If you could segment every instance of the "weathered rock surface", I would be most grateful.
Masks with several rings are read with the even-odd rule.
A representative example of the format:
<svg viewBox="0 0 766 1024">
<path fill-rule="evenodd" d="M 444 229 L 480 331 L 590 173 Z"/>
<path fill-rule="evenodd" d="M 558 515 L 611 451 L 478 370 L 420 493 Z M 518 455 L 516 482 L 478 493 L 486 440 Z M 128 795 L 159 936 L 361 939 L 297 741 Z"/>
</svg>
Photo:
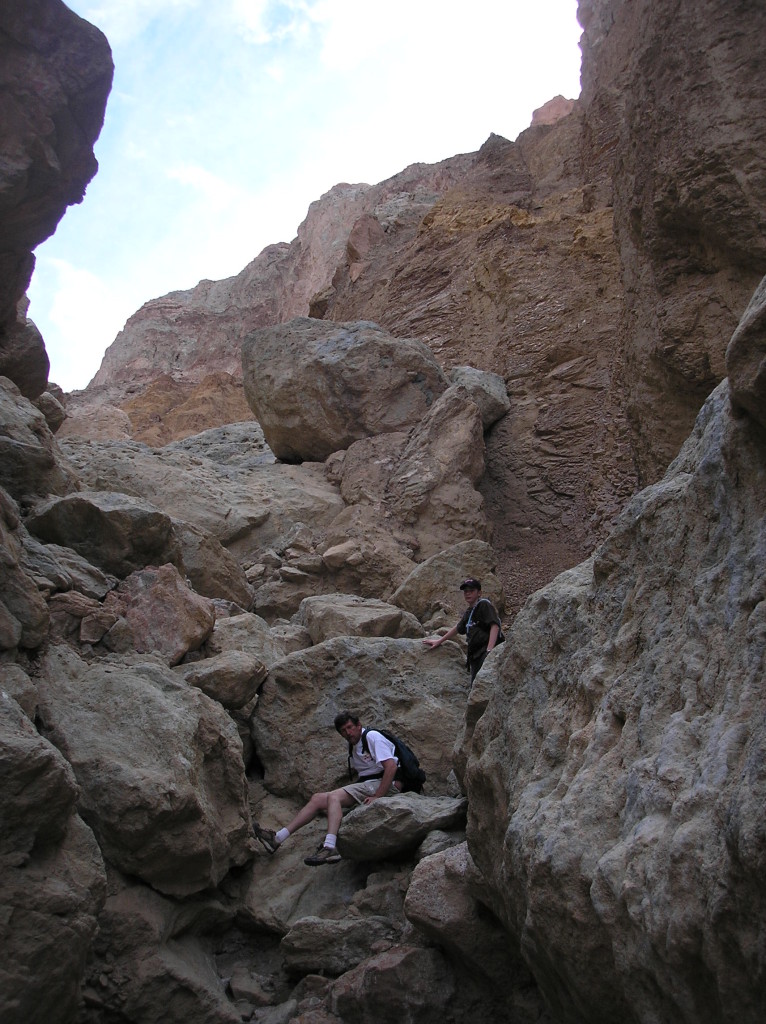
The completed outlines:
<svg viewBox="0 0 766 1024">
<path fill-rule="evenodd" d="M 336 636 L 396 637 L 401 638 L 423 636 L 423 630 L 416 617 L 395 606 L 379 600 L 361 598 L 355 595 L 341 594 L 329 594 L 310 597 L 303 600 L 296 615 L 296 620 L 307 627 L 313 645 Z"/>
<path fill-rule="evenodd" d="M 239 709 L 252 700 L 268 671 L 260 660 L 241 651 L 231 651 L 185 665 L 177 666 L 177 670 L 189 685 L 195 686 L 228 709 Z"/>
<path fill-rule="evenodd" d="M 0 181 L 0 375 L 10 378 L 29 399 L 45 391 L 49 362 L 38 332 L 26 319 L 26 303 L 22 301 L 34 266 L 33 249 L 52 233 L 67 207 L 82 200 L 85 188 L 98 167 L 92 148 L 101 128 L 113 70 L 109 47 L 101 31 L 78 17 L 58 0 L 7 0 L 0 12 L 0 148 L 3 154 Z"/>
<path fill-rule="evenodd" d="M 246 397 L 275 456 L 286 461 L 323 460 L 334 452 L 346 448 L 360 438 L 406 430 L 419 423 L 430 406 L 447 387 L 447 380 L 428 347 L 412 338 L 396 338 L 372 323 L 331 323 L 301 317 L 284 324 L 263 328 L 245 337 L 242 349 L 243 379 Z"/>
<path fill-rule="evenodd" d="M 43 414 L 28 401 L 22 398 L 21 391 L 8 379 L 0 376 L 0 464 L 3 470 L 2 481 L 5 488 L 17 500 L 29 500 L 39 495 L 63 494 L 75 488 L 74 474 L 65 464 Z"/>
<path fill-rule="evenodd" d="M 257 755 L 265 771 L 265 787 L 274 794 L 308 799 L 312 794 L 347 782 L 346 745 L 333 728 L 335 713 L 346 708 L 359 715 L 364 725 L 389 728 L 412 745 L 428 777 L 428 794 L 435 795 L 449 793 L 450 755 L 462 715 L 468 682 L 457 646 L 453 645 L 453 658 L 430 659 L 421 641 L 380 638 L 338 637 L 287 657 L 270 668 L 251 722 Z"/>
<path fill-rule="evenodd" d="M 490 699 L 473 732 L 465 778 L 469 803 L 469 848 L 492 889 L 498 912 L 515 935 L 557 1021 L 671 1019 L 698 1022 L 761 1018 L 764 1012 L 762 923 L 766 910 L 761 879 L 766 850 L 762 761 L 766 747 L 763 685 L 765 640 L 766 444 L 762 428 L 749 417 L 733 419 L 725 382 L 704 405 L 693 433 L 663 480 L 635 496 L 618 520 L 613 532 L 592 558 L 534 595 L 517 618 L 504 650 L 485 670 Z"/>
<path fill-rule="evenodd" d="M 0 787 L 0 901 L 3 907 L 0 925 L 3 955 L 0 965 L 0 1007 L 4 1021 L 17 1024 L 41 1018 L 63 1024 L 71 1020 L 79 999 L 79 984 L 96 926 L 96 916 L 104 900 L 106 883 L 103 865 L 93 834 L 76 814 L 77 787 L 72 770 L 53 745 L 42 739 L 16 702 L 5 691 L 5 678 L 0 696 L 0 761 L 3 783 Z"/>
<path fill-rule="evenodd" d="M 440 796 L 434 797 L 411 793 L 402 794 L 374 802 L 370 807 L 354 807 L 345 819 L 338 846 L 342 855 L 353 860 L 382 860 L 416 849 L 429 832 L 439 830 L 453 830 L 465 827 L 467 804 L 465 799 Z"/>
<path fill-rule="evenodd" d="M 37 684 L 43 732 L 71 764 L 80 789 L 79 811 L 92 828 L 106 859 L 122 872 L 140 878 L 163 893 L 184 896 L 218 884 L 231 867 L 248 859 L 249 824 L 241 746 L 233 724 L 220 706 L 156 661 L 128 663 L 124 660 L 88 665 L 71 652 L 56 647 L 45 659 Z"/>
<path fill-rule="evenodd" d="M 160 565 L 168 562 L 183 569 L 181 548 L 169 517 L 149 502 L 118 491 L 82 491 L 39 504 L 25 522 L 32 533 L 43 541 L 72 548 L 106 572 L 123 577 L 149 564 Z"/>
<path fill-rule="evenodd" d="M 752 298 L 726 350 L 726 362 L 732 405 L 737 410 L 744 410 L 763 426 L 766 426 L 766 279 L 764 277 Z"/>
<path fill-rule="evenodd" d="M 190 589 L 173 564 L 165 564 L 158 567 L 150 566 L 131 574 L 106 596 L 102 611 L 115 617 L 115 622 L 103 636 L 104 645 L 110 650 L 124 652 L 154 653 L 172 666 L 176 664 L 188 653 L 201 647 L 213 632 L 216 615 L 213 602 Z"/>
<path fill-rule="evenodd" d="M 39 591 L 34 579 L 25 571 L 23 543 L 25 530 L 21 523 L 17 505 L 4 489 L 0 487 L 0 550 L 2 554 L 0 561 L 0 650 L 11 650 L 18 647 L 32 649 L 39 647 L 48 633 L 50 614 L 46 603 Z"/>
</svg>

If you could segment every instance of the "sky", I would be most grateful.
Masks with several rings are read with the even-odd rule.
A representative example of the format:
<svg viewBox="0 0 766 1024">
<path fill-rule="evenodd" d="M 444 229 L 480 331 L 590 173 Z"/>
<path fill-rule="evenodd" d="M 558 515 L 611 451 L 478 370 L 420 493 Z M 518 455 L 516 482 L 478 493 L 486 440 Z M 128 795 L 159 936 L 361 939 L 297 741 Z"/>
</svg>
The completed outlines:
<svg viewBox="0 0 766 1024">
<path fill-rule="evenodd" d="M 54 235 L 37 248 L 29 314 L 42 332 L 51 363 L 50 378 L 66 391 L 84 388 L 98 369 L 104 353 L 131 314 L 152 297 L 237 274 L 269 244 L 293 240 L 310 204 L 338 182 L 380 182 L 416 162 L 433 162 L 478 149 L 492 132 L 513 140 L 530 124 L 532 112 L 558 93 L 572 99 L 580 94 L 580 30 L 575 0 L 299 0 L 69 0 L 68 7 L 104 31 L 113 50 L 115 77 L 96 151 L 99 167 L 82 204 L 68 208 Z"/>
</svg>

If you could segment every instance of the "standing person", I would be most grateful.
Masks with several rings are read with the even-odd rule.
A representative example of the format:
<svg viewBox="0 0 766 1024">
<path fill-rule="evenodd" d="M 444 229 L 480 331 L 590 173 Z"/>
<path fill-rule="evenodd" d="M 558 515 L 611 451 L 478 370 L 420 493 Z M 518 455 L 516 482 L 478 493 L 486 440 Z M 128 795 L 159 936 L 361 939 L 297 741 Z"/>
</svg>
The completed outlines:
<svg viewBox="0 0 766 1024">
<path fill-rule="evenodd" d="M 467 605 L 466 610 L 459 622 L 440 637 L 424 638 L 422 642 L 431 650 L 458 634 L 467 636 L 467 665 L 472 683 L 488 653 L 497 645 L 504 640 L 499 616 L 490 599 L 481 597 L 481 584 L 479 580 L 470 576 L 459 585 Z"/>
<path fill-rule="evenodd" d="M 403 788 L 394 779 L 398 766 L 394 745 L 381 733 L 371 729 L 364 731 L 359 719 L 348 711 L 344 711 L 335 716 L 334 726 L 351 748 L 350 767 L 357 773 L 358 781 L 332 791 L 315 793 L 288 825 L 277 831 L 261 828 L 257 822 L 253 826 L 254 835 L 272 855 L 287 838 L 321 813 L 325 813 L 328 821 L 327 835 L 314 854 L 304 859 L 304 863 L 310 866 L 335 863 L 341 860 L 341 856 L 335 847 L 344 809 L 357 804 L 369 805 L 379 798 L 395 795 Z"/>
</svg>

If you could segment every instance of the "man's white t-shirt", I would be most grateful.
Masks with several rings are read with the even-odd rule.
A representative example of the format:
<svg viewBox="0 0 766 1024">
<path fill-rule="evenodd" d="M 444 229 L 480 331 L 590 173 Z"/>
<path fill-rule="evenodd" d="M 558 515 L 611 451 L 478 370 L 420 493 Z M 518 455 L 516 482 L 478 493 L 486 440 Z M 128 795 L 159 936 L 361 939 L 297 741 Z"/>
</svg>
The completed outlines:
<svg viewBox="0 0 766 1024">
<path fill-rule="evenodd" d="M 351 766 L 358 774 L 360 779 L 381 774 L 384 769 L 382 762 L 393 758 L 398 763 L 395 752 L 395 747 L 387 738 L 377 731 L 370 729 L 366 734 L 366 741 L 369 748 L 369 754 L 364 749 L 362 737 L 354 747 L 351 756 Z"/>
</svg>

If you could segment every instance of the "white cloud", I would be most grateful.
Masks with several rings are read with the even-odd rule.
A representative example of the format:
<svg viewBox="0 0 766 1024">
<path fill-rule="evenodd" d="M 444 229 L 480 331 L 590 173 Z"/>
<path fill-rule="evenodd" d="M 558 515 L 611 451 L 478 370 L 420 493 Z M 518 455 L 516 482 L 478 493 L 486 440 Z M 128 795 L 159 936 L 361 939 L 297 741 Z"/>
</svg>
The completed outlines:
<svg viewBox="0 0 766 1024">
<path fill-rule="evenodd" d="M 105 350 L 134 310 L 135 297 L 111 286 L 100 276 L 91 271 L 59 259 L 39 259 L 30 291 L 30 318 L 40 325 L 39 313 L 43 312 L 46 325 L 67 341 L 56 349 L 55 366 L 52 359 L 51 379 L 67 391 L 84 387 L 97 371 Z"/>
</svg>

